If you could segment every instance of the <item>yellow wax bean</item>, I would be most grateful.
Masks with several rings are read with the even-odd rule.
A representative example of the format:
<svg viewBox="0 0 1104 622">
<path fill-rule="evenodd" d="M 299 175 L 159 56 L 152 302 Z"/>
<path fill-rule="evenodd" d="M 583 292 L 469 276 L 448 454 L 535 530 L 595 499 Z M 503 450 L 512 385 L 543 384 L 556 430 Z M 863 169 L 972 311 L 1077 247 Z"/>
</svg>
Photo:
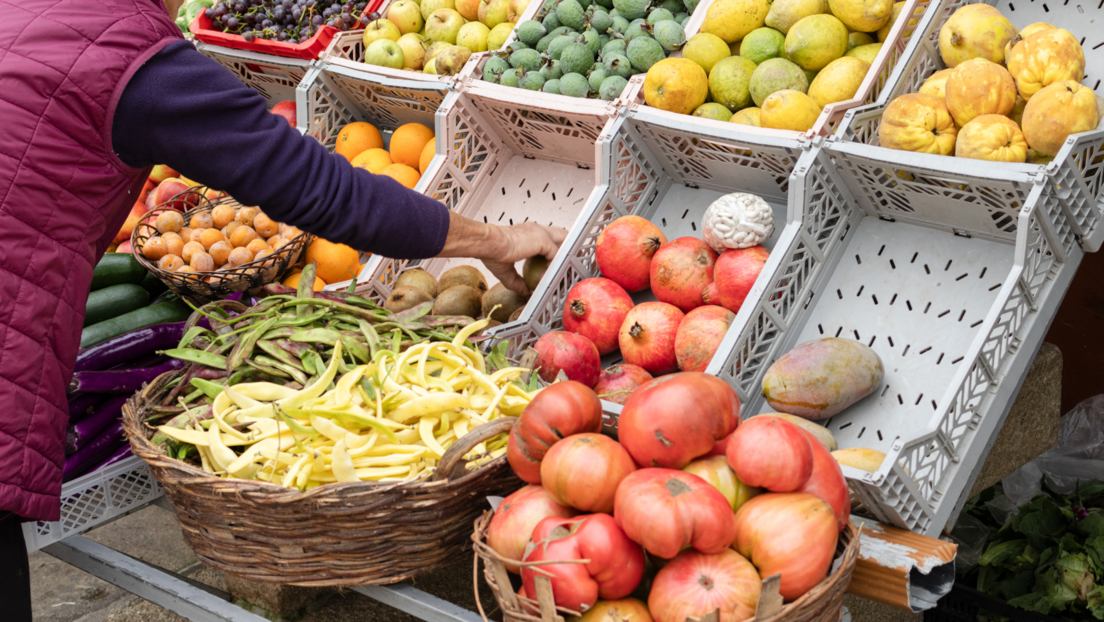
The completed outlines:
<svg viewBox="0 0 1104 622">
<path fill-rule="evenodd" d="M 284 476 L 282 482 L 282 486 L 289 488 L 294 484 L 295 484 L 300 473 L 312 458 L 311 454 L 304 454 L 296 462 L 289 467 L 287 472 Z"/>
<path fill-rule="evenodd" d="M 390 418 L 396 421 L 405 422 L 411 419 L 436 414 L 446 410 L 457 410 L 469 407 L 469 399 L 461 395 L 437 393 L 411 400 L 390 413 Z"/>
<path fill-rule="evenodd" d="M 236 390 L 236 388 L 231 386 L 226 386 L 223 391 L 239 408 L 245 409 L 259 406 L 261 402 L 246 396 Z"/>
<path fill-rule="evenodd" d="M 278 450 L 279 442 L 274 438 L 264 440 L 254 444 L 239 456 L 227 467 L 227 471 L 231 474 L 238 477 L 247 478 L 240 473 L 261 457 L 261 450 Z"/>
<path fill-rule="evenodd" d="M 226 471 L 228 466 L 234 462 L 237 458 L 236 454 L 225 445 L 222 440 L 217 426 L 212 426 L 208 431 L 208 448 L 210 449 L 214 464 L 219 470 Z"/>
<path fill-rule="evenodd" d="M 426 417 L 421 420 L 419 424 L 419 429 L 420 437 L 427 447 L 439 457 L 443 456 L 445 450 L 437 441 L 433 434 L 433 429 L 437 422 L 435 418 Z"/>
<path fill-rule="evenodd" d="M 312 427 L 323 435 L 337 442 L 340 441 L 343 448 L 345 447 L 344 442 L 344 438 L 350 431 L 336 424 L 332 421 L 316 414 L 312 414 L 310 420 Z"/>
<path fill-rule="evenodd" d="M 242 396 L 261 402 L 270 402 L 288 398 L 295 394 L 296 390 L 278 384 L 267 382 L 257 382 L 253 383 L 244 383 L 233 385 L 232 389 Z M 238 404 L 240 407 L 245 408 L 242 404 Z"/>
<path fill-rule="evenodd" d="M 323 375 L 315 379 L 315 381 L 303 389 L 286 398 L 279 400 L 276 404 L 284 409 L 297 407 L 308 401 L 316 398 L 323 394 L 336 375 L 342 351 L 341 341 L 338 341 L 334 346 L 330 362 Z"/>
<path fill-rule="evenodd" d="M 331 467 L 337 480 L 341 482 L 357 481 L 357 476 L 351 459 L 349 456 L 343 439 L 335 443 L 333 453 L 331 457 L 332 461 Z"/>
</svg>

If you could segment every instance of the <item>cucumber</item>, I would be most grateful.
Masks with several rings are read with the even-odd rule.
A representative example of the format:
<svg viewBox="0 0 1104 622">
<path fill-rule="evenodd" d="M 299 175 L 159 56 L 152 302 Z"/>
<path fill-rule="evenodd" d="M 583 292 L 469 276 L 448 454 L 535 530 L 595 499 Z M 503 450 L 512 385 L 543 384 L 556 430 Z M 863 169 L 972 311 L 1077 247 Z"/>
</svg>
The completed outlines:
<svg viewBox="0 0 1104 622">
<path fill-rule="evenodd" d="M 88 297 L 85 314 L 84 323 L 85 327 L 125 314 L 148 305 L 150 301 L 150 294 L 140 286 L 132 283 L 125 283 L 107 287 L 91 292 Z"/>
<path fill-rule="evenodd" d="M 180 322 L 187 320 L 193 311 L 184 301 L 178 300 L 173 302 L 144 307 L 87 327 L 82 332 L 80 347 L 87 348 L 111 338 L 145 327 L 158 324 Z"/>
<path fill-rule="evenodd" d="M 155 297 L 150 303 L 151 306 L 154 305 L 166 303 L 174 301 L 178 299 L 175 293 L 167 289 Z"/>
<path fill-rule="evenodd" d="M 113 285 L 128 283 L 140 283 L 145 277 L 148 272 L 131 253 L 106 253 L 95 267 L 90 291 L 95 291 Z"/>
<path fill-rule="evenodd" d="M 147 272 L 140 284 L 152 297 L 156 297 L 169 289 L 153 272 Z"/>
</svg>

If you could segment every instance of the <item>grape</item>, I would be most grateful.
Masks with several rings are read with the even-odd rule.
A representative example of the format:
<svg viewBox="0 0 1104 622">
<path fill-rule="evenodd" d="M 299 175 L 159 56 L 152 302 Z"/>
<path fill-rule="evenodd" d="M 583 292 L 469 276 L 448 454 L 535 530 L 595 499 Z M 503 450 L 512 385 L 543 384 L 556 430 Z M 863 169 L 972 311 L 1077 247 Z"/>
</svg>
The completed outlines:
<svg viewBox="0 0 1104 622">
<path fill-rule="evenodd" d="M 327 8 L 322 12 L 322 16 L 323 18 L 328 20 L 332 15 L 333 14 L 331 10 Z"/>
<path fill-rule="evenodd" d="M 216 19 L 217 15 L 214 9 L 208 8 L 209 9 L 205 9 L 204 14 L 207 18 L 211 20 Z"/>
<path fill-rule="evenodd" d="M 270 19 L 266 19 L 262 21 L 261 26 L 264 28 L 269 28 L 275 23 Z"/>
<path fill-rule="evenodd" d="M 374 11 L 370 13 L 368 17 L 369 21 L 374 21 L 380 19 L 381 16 L 379 12 L 375 11 Z"/>
<path fill-rule="evenodd" d="M 348 13 L 344 13 L 342 17 L 343 22 L 347 25 L 352 25 L 354 22 L 354 18 Z"/>
<path fill-rule="evenodd" d="M 239 27 L 239 21 L 236 17 L 232 16 L 226 20 L 226 28 L 233 30 Z"/>
<path fill-rule="evenodd" d="M 302 12 L 298 5 L 295 5 L 291 10 L 291 15 L 297 20 L 301 17 L 302 13 Z"/>
<path fill-rule="evenodd" d="M 356 10 L 358 11 L 362 11 L 366 8 L 367 4 L 363 2 L 360 2 L 356 4 Z"/>
<path fill-rule="evenodd" d="M 254 39 L 254 33 L 250 32 L 247 32 L 242 35 L 245 42 L 252 42 Z"/>
<path fill-rule="evenodd" d="M 219 19 L 215 19 L 212 23 L 212 28 L 216 30 L 225 30 L 225 28 L 221 21 Z"/>
<path fill-rule="evenodd" d="M 292 38 L 287 41 L 292 44 L 296 44 L 300 43 L 299 39 L 297 38 Z"/>
<path fill-rule="evenodd" d="M 320 26 L 324 23 L 325 19 L 322 15 L 314 15 L 311 20 L 311 23 L 315 26 Z"/>
</svg>

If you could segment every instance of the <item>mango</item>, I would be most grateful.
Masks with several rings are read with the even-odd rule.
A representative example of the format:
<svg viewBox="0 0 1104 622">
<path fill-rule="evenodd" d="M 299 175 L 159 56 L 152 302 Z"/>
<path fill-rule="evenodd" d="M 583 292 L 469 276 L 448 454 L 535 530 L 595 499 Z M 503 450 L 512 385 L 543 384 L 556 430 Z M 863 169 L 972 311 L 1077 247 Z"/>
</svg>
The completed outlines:
<svg viewBox="0 0 1104 622">
<path fill-rule="evenodd" d="M 884 378 L 884 369 L 881 359 L 872 349 L 856 341 L 837 338 L 826 338 L 800 344 L 772 364 L 763 379 L 762 392 L 769 405 L 777 411 L 813 420 L 825 419 L 833 416 L 872 393 L 881 386 Z"/>
<path fill-rule="evenodd" d="M 886 454 L 878 450 L 866 448 L 845 448 L 830 452 L 841 466 L 846 466 L 868 472 L 873 473 L 878 471 L 886 457 Z"/>
<path fill-rule="evenodd" d="M 837 450 L 838 444 L 833 434 L 825 427 L 801 417 L 782 413 L 765 413 L 757 416 L 770 416 L 777 417 L 796 425 L 812 435 L 831 452 Z"/>
</svg>

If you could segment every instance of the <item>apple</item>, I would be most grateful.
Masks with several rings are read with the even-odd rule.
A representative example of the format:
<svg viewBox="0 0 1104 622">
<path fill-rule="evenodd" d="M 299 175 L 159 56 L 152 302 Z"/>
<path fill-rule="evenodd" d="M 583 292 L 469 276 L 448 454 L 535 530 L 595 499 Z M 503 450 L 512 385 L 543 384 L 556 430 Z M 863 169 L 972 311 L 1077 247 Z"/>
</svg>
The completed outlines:
<svg viewBox="0 0 1104 622">
<path fill-rule="evenodd" d="M 437 75 L 436 64 L 436 58 L 433 58 L 425 62 L 422 73 L 426 74 Z"/>
<path fill-rule="evenodd" d="M 434 12 L 440 9 L 451 9 L 455 10 L 455 0 L 422 0 L 420 7 L 421 15 L 427 23 L 430 15 Z"/>
<path fill-rule="evenodd" d="M 510 0 L 508 7 L 507 17 L 507 21 L 513 24 L 517 23 L 529 4 L 531 0 Z"/>
<path fill-rule="evenodd" d="M 508 15 L 510 0 L 482 0 L 478 11 L 479 21 L 485 24 L 488 28 L 492 28 L 506 21 Z"/>
<path fill-rule="evenodd" d="M 487 44 L 488 50 L 500 50 L 513 31 L 514 24 L 508 22 L 504 22 L 491 29 L 488 38 Z"/>
<path fill-rule="evenodd" d="M 145 206 L 147 211 L 159 206 L 180 211 L 186 211 L 198 204 L 198 198 L 195 194 L 191 194 L 174 201 L 169 201 L 175 196 L 189 189 L 191 185 L 178 178 L 169 178 L 159 184 L 148 194 Z"/>
<path fill-rule="evenodd" d="M 427 48 L 423 63 L 427 64 L 435 58 L 438 54 L 452 45 L 446 41 L 430 41 L 430 42 Z"/>
<path fill-rule="evenodd" d="M 278 102 L 270 111 L 271 113 L 285 118 L 291 127 L 296 127 L 297 122 L 296 103 L 292 100 Z"/>
<path fill-rule="evenodd" d="M 387 19 L 378 19 L 369 23 L 365 28 L 363 37 L 363 41 L 365 48 L 369 47 L 372 43 L 383 38 L 394 42 L 398 40 L 402 34 L 394 23 Z"/>
<path fill-rule="evenodd" d="M 404 35 L 411 33 L 418 33 L 424 25 L 424 20 L 421 14 L 421 10 L 418 4 L 412 0 L 398 0 L 389 7 L 386 16 L 387 20 L 395 24 L 399 31 Z"/>
<path fill-rule="evenodd" d="M 140 202 L 136 202 L 128 214 L 126 220 L 117 234 L 113 239 L 113 243 L 120 244 L 124 242 L 129 245 L 131 235 L 140 218 L 145 214 L 147 210 L 145 205 Z"/>
<path fill-rule="evenodd" d="M 478 21 L 478 11 L 480 3 L 480 0 L 455 0 L 455 8 L 467 21 Z"/>
<path fill-rule="evenodd" d="M 488 38 L 490 30 L 487 26 L 479 22 L 470 22 L 461 27 L 456 40 L 457 45 L 466 48 L 473 53 L 482 52 L 488 50 Z"/>
<path fill-rule="evenodd" d="M 366 48 L 365 55 L 365 63 L 378 66 L 400 69 L 404 67 L 404 53 L 402 47 L 395 41 L 387 39 L 378 39 Z"/>
<path fill-rule="evenodd" d="M 153 181 L 155 185 L 160 183 L 166 179 L 177 177 L 179 173 L 167 165 L 161 164 L 154 166 L 148 178 Z"/>
<path fill-rule="evenodd" d="M 445 41 L 451 44 L 455 45 L 460 30 L 466 22 L 462 16 L 454 9 L 445 9 L 434 11 L 426 21 L 425 33 L 428 39 L 435 41 Z"/>
<path fill-rule="evenodd" d="M 435 69 L 439 75 L 455 75 L 461 71 L 473 52 L 464 46 L 456 45 L 446 49 L 434 58 Z"/>
<path fill-rule="evenodd" d="M 424 36 L 417 33 L 410 33 L 402 35 L 397 43 L 403 51 L 404 62 L 403 69 L 410 69 L 419 71 L 423 68 L 427 45 Z"/>
</svg>

